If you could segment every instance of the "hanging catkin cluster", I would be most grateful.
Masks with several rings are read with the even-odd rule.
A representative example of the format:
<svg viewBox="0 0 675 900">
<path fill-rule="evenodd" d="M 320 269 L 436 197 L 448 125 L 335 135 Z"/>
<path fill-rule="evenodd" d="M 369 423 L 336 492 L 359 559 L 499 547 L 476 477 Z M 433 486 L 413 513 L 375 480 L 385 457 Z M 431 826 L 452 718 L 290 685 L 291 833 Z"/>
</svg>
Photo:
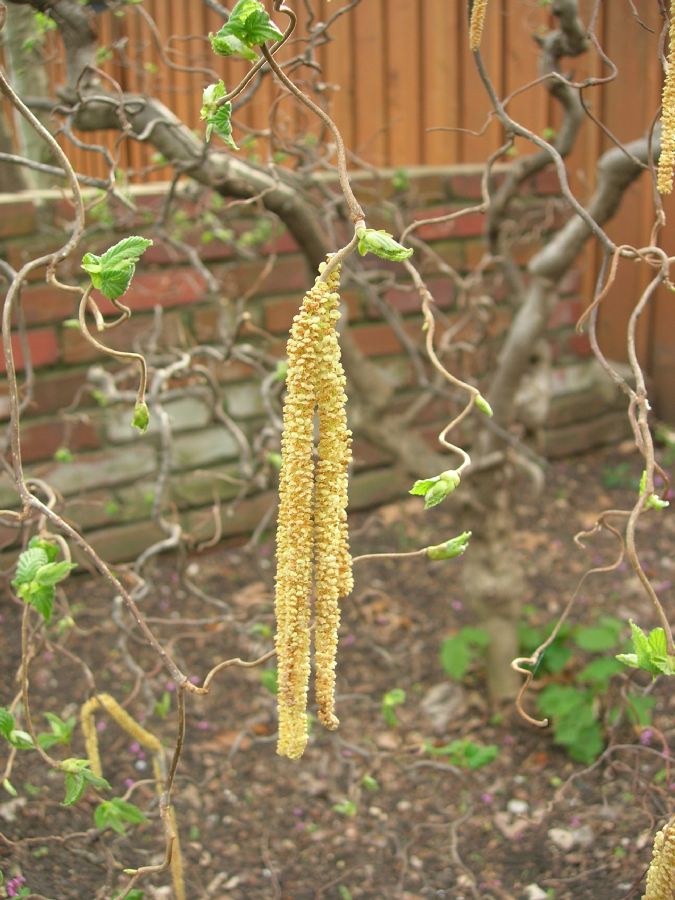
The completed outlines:
<svg viewBox="0 0 675 900">
<path fill-rule="evenodd" d="M 657 183 L 658 191 L 663 194 L 670 194 L 673 186 L 673 169 L 675 165 L 675 4 L 671 2 L 670 18 L 668 64 L 662 93 L 661 132 L 661 148 L 658 162 L 657 175 Z"/>
<path fill-rule="evenodd" d="M 675 816 L 656 835 L 654 841 L 652 859 L 647 876 L 646 892 L 643 896 L 643 900 L 672 900 L 675 895 Z"/>
<path fill-rule="evenodd" d="M 469 42 L 471 51 L 476 51 L 480 49 L 485 20 L 487 5 L 487 0 L 474 0 L 471 11 L 469 30 Z"/>
<path fill-rule="evenodd" d="M 352 578 L 347 529 L 347 469 L 350 458 L 351 432 L 347 429 L 345 383 L 336 328 L 339 312 L 339 269 L 334 270 L 325 283 L 317 280 L 305 297 L 292 326 L 287 348 L 288 364 L 284 410 L 277 535 L 277 568 L 275 606 L 277 624 L 276 645 L 278 676 L 279 735 L 277 753 L 292 758 L 301 757 L 307 742 L 307 695 L 310 667 L 310 597 L 314 586 L 315 598 L 314 637 L 315 659 L 315 689 L 319 720 L 330 730 L 339 725 L 334 710 L 335 669 L 339 618 L 338 598 L 352 592 Z M 314 462 L 314 430 L 315 410 L 319 424 L 318 459 Z"/>
</svg>

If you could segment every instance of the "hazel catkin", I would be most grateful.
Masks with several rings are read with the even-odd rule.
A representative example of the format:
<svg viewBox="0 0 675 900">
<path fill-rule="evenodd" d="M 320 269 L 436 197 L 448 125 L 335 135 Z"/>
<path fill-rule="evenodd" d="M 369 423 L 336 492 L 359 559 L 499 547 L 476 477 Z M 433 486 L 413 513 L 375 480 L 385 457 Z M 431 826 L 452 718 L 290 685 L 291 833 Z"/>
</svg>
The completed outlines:
<svg viewBox="0 0 675 900">
<path fill-rule="evenodd" d="M 670 194 L 673 186 L 673 170 L 675 163 L 675 4 L 671 3 L 670 15 L 668 63 L 662 92 L 661 111 L 661 126 L 660 149 L 657 170 L 657 189 L 662 194 Z"/>
<path fill-rule="evenodd" d="M 655 835 L 652 858 L 647 875 L 646 892 L 643 896 L 643 900 L 671 900 L 675 895 L 675 816 Z"/>
<path fill-rule="evenodd" d="M 287 346 L 288 363 L 284 409 L 277 531 L 277 569 L 275 598 L 279 731 L 277 753 L 294 759 L 302 755 L 307 742 L 307 697 L 310 668 L 310 598 L 314 586 L 316 595 L 315 636 L 315 686 L 320 721 L 329 728 L 337 728 L 334 706 L 335 664 L 339 618 L 338 598 L 349 592 L 352 584 L 346 520 L 347 470 L 350 459 L 351 433 L 347 430 L 345 383 L 335 325 L 339 316 L 339 269 L 334 270 L 323 283 L 318 279 L 305 297 L 294 321 Z M 318 462 L 314 463 L 314 432 L 315 410 L 318 414 Z"/>
</svg>

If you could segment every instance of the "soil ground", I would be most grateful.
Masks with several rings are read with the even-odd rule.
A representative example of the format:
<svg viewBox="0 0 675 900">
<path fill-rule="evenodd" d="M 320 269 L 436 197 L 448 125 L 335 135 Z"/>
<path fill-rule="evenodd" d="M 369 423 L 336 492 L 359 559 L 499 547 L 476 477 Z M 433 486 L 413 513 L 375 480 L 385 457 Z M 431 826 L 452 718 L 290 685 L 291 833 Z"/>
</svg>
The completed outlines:
<svg viewBox="0 0 675 900">
<path fill-rule="evenodd" d="M 667 748 L 675 733 L 675 702 L 666 685 L 626 669 L 594 703 L 601 722 L 629 689 L 656 697 L 653 721 L 646 732 L 622 718 L 604 731 L 609 749 L 595 766 L 575 762 L 554 741 L 553 731 L 528 725 L 510 708 L 496 714 L 487 707 L 484 672 L 478 656 L 461 682 L 453 682 L 440 667 L 439 652 L 443 639 L 476 621 L 458 587 L 460 560 L 434 564 L 416 559 L 369 562 L 357 566 L 355 591 L 343 608 L 338 671 L 339 731 L 330 734 L 315 724 L 308 750 L 300 762 L 275 755 L 275 700 L 260 669 L 229 669 L 217 675 L 208 697 L 188 699 L 186 741 L 176 780 L 175 805 L 183 851 L 187 897 L 244 900 L 487 898 L 603 900 L 641 896 L 654 832 L 675 805 Z M 131 788 L 130 800 L 146 811 L 149 820 L 120 836 L 92 828 L 96 797 L 89 791 L 75 807 L 63 808 L 63 777 L 46 769 L 34 752 L 19 752 L 10 778 L 20 796 L 0 795 L 0 866 L 6 881 L 20 874 L 33 895 L 58 900 L 108 898 L 126 882 L 121 869 L 162 862 L 163 844 L 149 762 L 141 747 L 101 714 L 98 718 L 104 772 L 118 797 Z M 187 561 L 190 589 L 184 581 L 185 563 L 164 555 L 152 571 L 151 590 L 141 604 L 151 626 L 182 668 L 201 680 L 212 665 L 231 656 L 253 659 L 270 648 L 273 625 L 273 541 L 266 535 L 256 549 L 217 548 Z M 90 693 L 78 656 L 91 668 L 97 690 L 111 693 L 171 748 L 176 728 L 174 685 L 102 581 L 80 575 L 65 583 L 75 626 L 61 639 L 42 644 L 31 666 L 31 695 L 34 720 L 42 727 L 44 711 L 73 716 Z M 513 548 L 527 563 L 529 585 L 523 622 L 535 627 L 555 620 L 587 566 L 602 564 L 616 552 L 609 542 L 590 543 L 587 553 L 573 545 L 573 533 L 592 525 L 597 511 L 632 505 L 640 464 L 622 448 L 549 465 L 544 497 L 530 496 L 524 484 Z M 464 530 L 450 501 L 424 514 L 420 498 L 409 498 L 352 520 L 354 553 L 412 550 Z M 619 572 L 590 578 L 572 613 L 572 622 L 593 625 L 603 614 L 652 627 L 657 623 L 636 578 L 624 563 Z M 642 562 L 672 614 L 673 518 L 667 513 L 649 515 L 639 533 Z M 5 705 L 13 700 L 19 656 L 20 608 L 7 589 L 2 602 L 0 665 Z M 459 738 L 498 748 L 495 760 L 477 769 L 463 768 L 439 750 Z M 595 655 L 576 650 L 560 673 L 541 673 L 524 703 L 537 716 L 536 695 L 547 683 L 578 684 L 578 673 Z M 141 881 L 146 900 L 173 897 L 166 871 Z M 383 695 L 397 687 L 406 693 L 390 724 L 382 714 Z M 55 756 L 85 756 L 79 726 L 71 750 L 51 748 Z"/>
</svg>

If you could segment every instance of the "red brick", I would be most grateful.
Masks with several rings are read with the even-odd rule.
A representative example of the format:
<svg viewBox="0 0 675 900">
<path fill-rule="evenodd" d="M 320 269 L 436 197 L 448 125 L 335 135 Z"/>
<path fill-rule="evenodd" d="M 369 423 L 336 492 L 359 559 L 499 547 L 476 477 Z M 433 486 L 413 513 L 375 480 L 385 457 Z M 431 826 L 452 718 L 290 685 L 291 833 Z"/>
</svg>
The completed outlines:
<svg viewBox="0 0 675 900">
<path fill-rule="evenodd" d="M 91 333 L 103 343 L 111 348 L 123 350 L 133 350 L 135 337 L 143 342 L 143 337 L 149 336 L 153 321 L 152 316 L 146 316 L 133 317 L 112 330 L 99 333 L 90 325 Z M 68 364 L 73 364 L 96 361 L 102 364 L 111 362 L 109 358 L 86 340 L 77 329 L 62 329 L 62 360 Z M 179 346 L 184 343 L 185 331 L 177 313 L 164 314 L 162 321 L 162 332 L 159 342 L 160 346 Z"/>
<path fill-rule="evenodd" d="M 66 447 L 74 453 L 83 449 L 95 449 L 99 447 L 99 442 L 97 430 L 90 422 L 78 421 L 70 427 L 66 421 L 52 420 L 45 422 L 24 424 L 22 431 L 22 455 L 25 462 L 32 462 L 42 460 L 52 459 L 56 450 L 61 447 Z"/>
<path fill-rule="evenodd" d="M 28 409 L 28 415 L 44 415 L 61 409 L 71 404 L 75 397 L 77 390 L 86 382 L 87 372 L 86 368 L 78 370 L 62 370 L 53 374 L 41 373 L 34 386 L 33 401 Z M 89 398 L 86 394 L 84 398 L 85 403 Z"/>
<path fill-rule="evenodd" d="M 374 357 L 400 353 L 403 349 L 400 341 L 388 325 L 382 324 L 368 324 L 354 327 L 351 332 L 352 337 L 358 347 L 369 356 Z"/>
<path fill-rule="evenodd" d="M 556 172 L 553 166 L 549 166 L 544 170 L 538 173 L 535 177 L 534 182 L 534 186 L 536 193 L 543 195 L 560 194 L 560 183 Z"/>
<path fill-rule="evenodd" d="M 547 324 L 547 329 L 556 329 L 565 326 L 575 326 L 583 310 L 583 304 L 578 297 L 573 299 L 564 299 L 559 301 L 554 308 Z"/>
<path fill-rule="evenodd" d="M 482 235 L 485 224 L 485 218 L 484 214 L 469 208 L 466 214 L 452 220 L 433 222 L 423 225 L 416 229 L 415 236 L 425 241 L 438 240 L 450 237 L 454 238 L 475 237 Z M 419 218 L 440 218 L 451 213 L 459 211 L 461 207 L 454 209 L 449 208 L 428 210 L 426 215 Z"/>
<path fill-rule="evenodd" d="M 396 310 L 403 315 L 421 311 L 422 301 L 417 290 L 412 285 L 409 291 L 402 288 L 391 288 L 385 292 L 384 299 L 388 306 Z M 427 286 L 433 297 L 435 305 L 440 309 L 447 309 L 453 307 L 455 290 L 454 285 L 448 277 L 444 279 L 432 279 L 426 282 Z M 379 316 L 378 310 L 373 304 L 367 304 L 372 317 Z"/>
<path fill-rule="evenodd" d="M 21 302 L 26 322 L 30 325 L 41 324 L 48 322 L 58 322 L 64 319 L 77 316 L 77 310 L 79 302 L 79 295 L 61 290 L 48 284 L 25 287 L 21 294 Z"/>
<path fill-rule="evenodd" d="M 265 280 L 258 285 L 255 296 L 263 297 L 279 294 L 297 293 L 301 297 L 304 292 L 314 281 L 302 255 L 289 254 L 279 258 Z M 249 262 L 238 262 L 217 270 L 217 275 L 221 280 L 225 295 L 234 299 L 245 293 L 255 284 L 263 269 L 264 262 L 257 260 Z"/>
<path fill-rule="evenodd" d="M 36 207 L 32 201 L 26 200 L 9 199 L 5 196 L 0 199 L 0 239 L 9 238 L 31 234 L 35 230 L 36 224 Z"/>
<path fill-rule="evenodd" d="M 53 328 L 42 328 L 27 331 L 27 338 L 31 361 L 34 368 L 51 365 L 57 362 L 59 358 L 59 350 L 55 332 Z M 23 353 L 19 341 L 18 335 L 14 334 L 12 338 L 12 345 L 16 370 L 24 370 L 24 365 Z M 6 372 L 6 362 L 4 354 L 0 357 L 0 372 Z"/>
<path fill-rule="evenodd" d="M 473 174 L 457 174 L 451 176 L 451 186 L 453 194 L 458 197 L 470 199 L 481 199 L 481 173 Z"/>
<path fill-rule="evenodd" d="M 572 333 L 566 343 L 568 350 L 578 357 L 584 358 L 592 355 L 592 351 L 588 335 L 584 333 L 582 334 Z"/>
<path fill-rule="evenodd" d="M 121 303 L 131 308 L 133 312 L 152 309 L 156 304 L 165 308 L 191 304 L 205 298 L 206 285 L 202 276 L 190 268 L 180 268 L 154 272 L 143 271 L 137 272 L 127 293 L 120 298 Z M 97 294 L 97 303 L 104 316 L 113 316 L 119 313 L 109 301 Z"/>
</svg>

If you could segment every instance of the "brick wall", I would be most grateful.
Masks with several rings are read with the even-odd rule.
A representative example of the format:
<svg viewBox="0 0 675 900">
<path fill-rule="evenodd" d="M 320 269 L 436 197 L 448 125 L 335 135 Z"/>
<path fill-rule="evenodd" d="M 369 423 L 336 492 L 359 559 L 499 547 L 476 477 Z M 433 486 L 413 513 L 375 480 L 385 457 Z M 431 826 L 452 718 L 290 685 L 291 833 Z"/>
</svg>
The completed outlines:
<svg viewBox="0 0 675 900">
<path fill-rule="evenodd" d="M 110 561 L 130 558 L 164 535 L 150 520 L 160 448 L 156 418 L 145 437 L 130 428 L 132 402 L 110 406 L 96 390 L 85 389 L 92 365 L 116 369 L 64 321 L 75 316 L 78 297 L 44 284 L 44 268 L 33 275 L 21 295 L 31 360 L 35 373 L 33 400 L 23 417 L 23 454 L 28 474 L 45 478 L 57 491 L 64 516 L 87 533 L 95 547 Z M 263 340 L 267 349 L 282 359 L 286 333 L 309 279 L 303 259 L 287 233 L 277 233 L 261 248 L 264 255 L 279 254 L 271 273 L 256 285 L 262 267 L 258 260 L 235 260 L 231 248 L 214 236 L 205 243 L 193 224 L 199 212 L 198 200 L 187 196 L 179 205 L 178 225 L 200 244 L 200 253 L 223 286 L 222 295 L 210 296 L 204 279 L 173 248 L 158 241 L 147 253 L 124 300 L 134 311 L 131 320 L 104 335 L 110 346 L 128 350 L 153 331 L 156 304 L 164 308 L 158 345 L 177 348 L 214 340 L 220 318 L 227 316 L 236 298 L 257 285 L 246 306 L 251 322 L 241 339 L 253 342 Z M 233 435 L 222 425 L 203 390 L 193 389 L 189 396 L 176 396 L 166 402 L 174 433 L 166 510 L 179 517 L 194 542 L 212 535 L 214 495 L 222 500 L 221 526 L 224 537 L 253 529 L 273 501 L 271 479 L 236 501 L 239 451 Z M 582 307 L 578 274 L 574 272 L 560 285 L 561 300 L 548 324 L 555 362 L 555 397 L 543 449 L 551 454 L 576 451 L 625 434 L 625 416 L 615 395 L 597 380 L 595 370 L 588 363 L 588 345 L 572 329 Z M 0 256 L 15 267 L 61 244 L 72 223 L 72 208 L 59 192 L 43 192 L 30 198 L 0 195 Z M 414 395 L 414 372 L 398 337 L 366 297 L 351 289 L 344 294 L 355 343 L 381 364 L 398 391 L 396 402 L 403 408 Z M 411 171 L 411 186 L 395 199 L 425 217 L 463 207 L 481 197 L 478 169 L 464 165 L 453 169 Z M 79 282 L 81 253 L 101 251 L 129 233 L 145 234 L 162 198 L 162 185 L 134 190 L 137 213 L 97 214 L 87 243 L 58 269 L 61 281 Z M 236 361 L 210 367 L 225 389 L 226 411 L 252 442 L 265 422 L 259 375 L 251 365 Z M 482 215 L 470 214 L 450 223 L 425 225 L 420 234 L 442 259 L 464 272 L 482 257 Z M 392 498 L 403 490 L 377 449 L 357 442 L 350 501 L 354 509 Z M 401 314 L 406 332 L 419 340 L 421 319 L 416 293 L 392 287 L 386 294 L 387 303 Z M 431 436 L 447 419 L 449 404 L 442 397 L 425 408 L 418 425 Z M 386 172 L 379 180 L 359 183 L 359 196 L 390 198 L 396 193 Z M 451 320 L 459 315 L 449 280 L 437 283 L 436 302 Z M 540 176 L 524 200 L 533 203 L 551 200 L 556 188 L 554 179 Z M 16 496 L 8 475 L 0 475 L 0 509 L 16 505 Z M 0 417 L 7 418 L 6 381 L 0 389 Z M 494 330 L 503 329 L 509 316 L 498 306 Z M 15 340 L 16 364 L 24 371 L 23 351 Z M 17 539 L 16 531 L 0 533 L 3 545 Z M 393 226 L 374 217 L 369 223 L 376 227 Z"/>
</svg>

